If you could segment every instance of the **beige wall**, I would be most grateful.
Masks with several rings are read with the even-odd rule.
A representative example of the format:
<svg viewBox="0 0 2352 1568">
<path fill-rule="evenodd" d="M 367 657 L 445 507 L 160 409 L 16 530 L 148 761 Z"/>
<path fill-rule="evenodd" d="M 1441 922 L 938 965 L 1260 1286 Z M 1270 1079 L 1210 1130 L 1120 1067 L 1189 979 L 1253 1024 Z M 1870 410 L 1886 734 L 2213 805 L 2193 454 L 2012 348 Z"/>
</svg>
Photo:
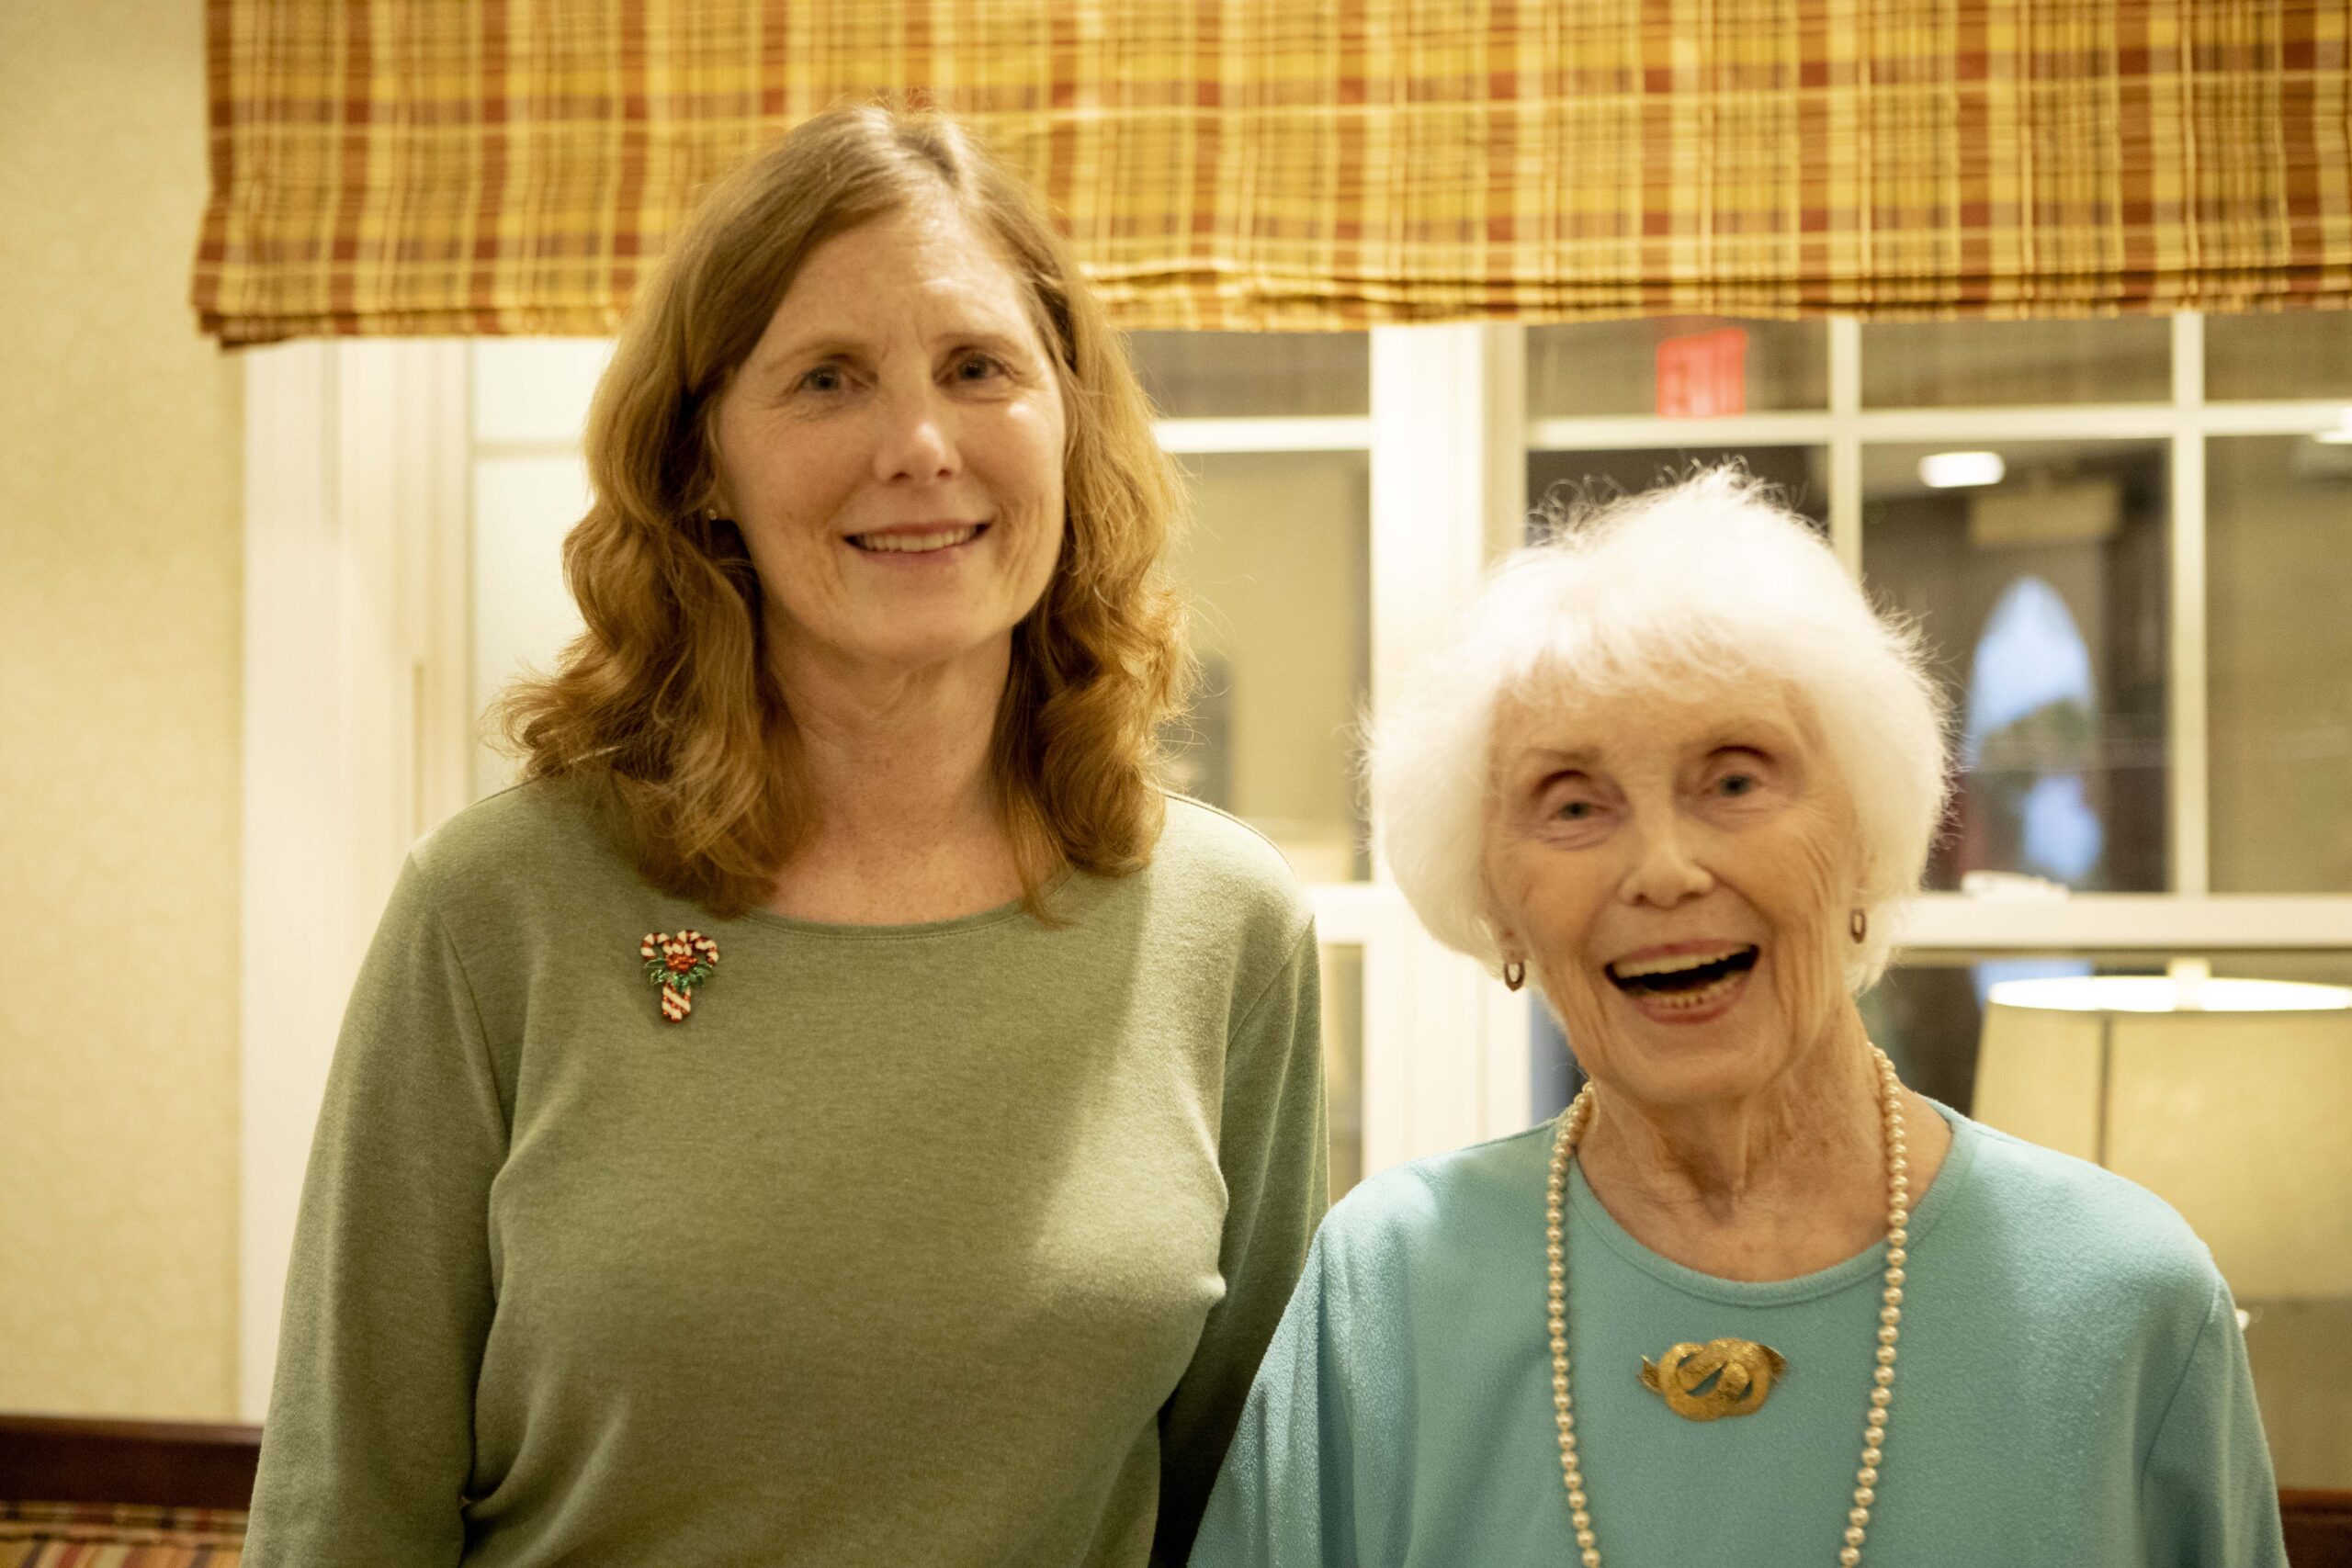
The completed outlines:
<svg viewBox="0 0 2352 1568">
<path fill-rule="evenodd" d="M 206 182 L 201 7 L 176 0 L 9 0 L 0 10 L 0 914 L 13 943 L 0 1035 L 0 1408 L 220 1418 L 234 1407 L 241 537 L 237 371 L 194 332 L 187 271 Z"/>
</svg>

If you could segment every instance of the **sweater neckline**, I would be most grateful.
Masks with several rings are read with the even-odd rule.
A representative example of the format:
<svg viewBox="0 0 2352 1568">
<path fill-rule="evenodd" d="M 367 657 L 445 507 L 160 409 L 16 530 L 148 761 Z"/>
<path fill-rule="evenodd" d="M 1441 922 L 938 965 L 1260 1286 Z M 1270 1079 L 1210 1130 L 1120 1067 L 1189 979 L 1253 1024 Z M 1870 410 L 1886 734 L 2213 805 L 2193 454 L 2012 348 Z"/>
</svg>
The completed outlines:
<svg viewBox="0 0 2352 1568">
<path fill-rule="evenodd" d="M 1592 1235 L 1633 1268 L 1681 1292 L 1724 1304 L 1753 1307 L 1785 1305 L 1828 1295 L 1866 1280 L 1876 1280 L 1885 1269 L 1886 1243 L 1883 1237 L 1862 1252 L 1821 1270 L 1781 1280 L 1761 1281 L 1733 1280 L 1698 1271 L 1656 1253 L 1628 1233 L 1600 1201 L 1588 1184 L 1580 1162 L 1571 1162 L 1571 1211 L 1578 1235 Z M 1939 1219 L 1956 1201 L 1954 1194 L 1967 1182 L 1978 1146 L 1977 1127 L 1967 1118 L 1931 1098 L 1928 1102 L 1952 1129 L 1953 1141 L 1933 1183 L 1912 1208 L 1908 1249 L 1916 1259 Z"/>
<path fill-rule="evenodd" d="M 796 936 L 837 941 L 915 941 L 954 937 L 987 930 L 1027 918 L 1027 908 L 1020 899 L 958 916 L 916 922 L 873 924 L 820 921 L 788 916 L 763 908 L 747 909 L 739 919 L 743 922 Z M 1044 891 L 1048 908 L 1063 914 L 1079 914 L 1091 901 L 1093 879 L 1066 869 Z"/>
</svg>

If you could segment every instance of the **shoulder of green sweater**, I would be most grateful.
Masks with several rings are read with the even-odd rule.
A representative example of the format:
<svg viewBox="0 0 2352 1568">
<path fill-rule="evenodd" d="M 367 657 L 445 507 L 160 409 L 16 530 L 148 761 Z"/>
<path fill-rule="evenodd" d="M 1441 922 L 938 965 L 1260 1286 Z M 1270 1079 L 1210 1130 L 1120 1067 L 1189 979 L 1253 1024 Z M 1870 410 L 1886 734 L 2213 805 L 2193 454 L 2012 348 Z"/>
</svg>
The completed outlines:
<svg viewBox="0 0 2352 1568">
<path fill-rule="evenodd" d="M 1279 926 L 1293 941 L 1307 921 L 1310 911 L 1303 890 L 1280 851 L 1257 829 L 1216 807 L 1188 796 L 1169 795 L 1165 825 L 1151 862 L 1150 874 L 1180 895 L 1206 908 L 1237 909 Z"/>
<path fill-rule="evenodd" d="M 2219 1277 L 2210 1251 L 2179 1213 L 2155 1193 L 2090 1162 L 2036 1145 L 1960 1116 L 1955 1131 L 1974 1143 L 1968 1172 L 1970 1205 L 1996 1231 L 2024 1276 L 2047 1280 L 2056 1289 L 2084 1291 L 2083 1299 L 2130 1299 L 2142 1310 L 2160 1303 L 2201 1321 L 2213 1303 Z"/>
<path fill-rule="evenodd" d="M 445 920 L 473 913 L 506 919 L 535 919 L 570 902 L 569 896 L 637 882 L 634 871 L 614 837 L 587 782 L 562 778 L 526 781 L 460 809 L 413 846 L 411 859 Z"/>
</svg>

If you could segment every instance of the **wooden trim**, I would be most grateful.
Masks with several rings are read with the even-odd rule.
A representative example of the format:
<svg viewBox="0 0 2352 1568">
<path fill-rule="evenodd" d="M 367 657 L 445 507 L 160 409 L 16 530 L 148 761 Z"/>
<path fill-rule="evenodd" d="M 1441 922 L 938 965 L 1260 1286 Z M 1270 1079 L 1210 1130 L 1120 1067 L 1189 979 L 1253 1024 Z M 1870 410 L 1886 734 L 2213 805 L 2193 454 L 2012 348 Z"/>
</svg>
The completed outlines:
<svg viewBox="0 0 2352 1568">
<path fill-rule="evenodd" d="M 2287 1551 L 2291 1568 L 2352 1568 L 2352 1491 L 2281 1488 L 2280 1497 Z"/>
<path fill-rule="evenodd" d="M 27 1502 L 107 1503 L 242 1510 L 250 1506 L 261 1440 L 259 1427 L 33 1416 L 0 1414 L 0 1498 Z"/>
</svg>

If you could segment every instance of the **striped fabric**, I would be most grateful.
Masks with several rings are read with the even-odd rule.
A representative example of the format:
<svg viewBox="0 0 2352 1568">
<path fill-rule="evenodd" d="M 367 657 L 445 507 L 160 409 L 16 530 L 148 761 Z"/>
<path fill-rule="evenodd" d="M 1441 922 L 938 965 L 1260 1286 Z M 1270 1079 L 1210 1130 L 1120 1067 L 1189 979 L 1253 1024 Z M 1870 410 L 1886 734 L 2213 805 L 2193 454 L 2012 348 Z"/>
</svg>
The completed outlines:
<svg viewBox="0 0 2352 1568">
<path fill-rule="evenodd" d="M 0 1503 L 0 1568 L 235 1568 L 241 1560 L 247 1515 L 237 1511 L 82 1504 L 11 1503 Z"/>
<path fill-rule="evenodd" d="M 301 334 L 606 333 L 700 185 L 768 137 L 832 102 L 887 95 L 966 115 L 1051 197 L 1118 320 L 1129 327 L 1319 329 L 1478 317 L 1558 321 L 1634 314 L 1994 316 L 2342 304 L 2352 292 L 2352 7 L 2341 0 L 209 0 L 212 184 L 193 289 L 205 327 L 233 344 Z"/>
</svg>

